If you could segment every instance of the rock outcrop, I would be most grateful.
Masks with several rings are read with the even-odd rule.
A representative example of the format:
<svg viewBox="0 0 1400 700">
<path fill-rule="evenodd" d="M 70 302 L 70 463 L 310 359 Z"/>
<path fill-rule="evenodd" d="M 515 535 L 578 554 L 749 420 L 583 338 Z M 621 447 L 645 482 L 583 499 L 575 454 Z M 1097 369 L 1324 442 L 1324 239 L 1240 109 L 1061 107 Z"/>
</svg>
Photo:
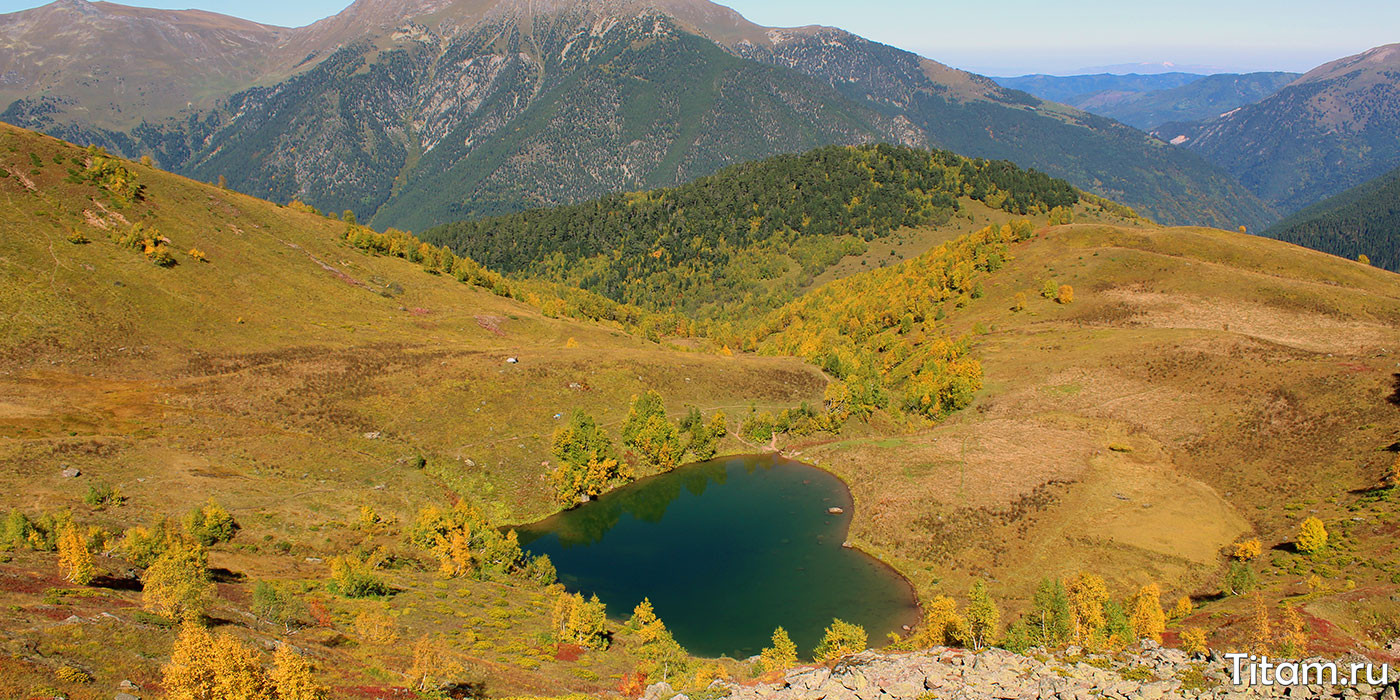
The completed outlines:
<svg viewBox="0 0 1400 700">
<path fill-rule="evenodd" d="M 968 650 L 939 648 L 906 654 L 866 652 L 846 658 L 830 666 L 806 667 L 790 670 L 781 681 L 753 684 L 718 682 L 706 692 L 707 697 L 727 697 L 736 700 L 910 700 L 930 698 L 954 698 L 960 700 L 1088 700 L 1096 698 L 1119 700 L 1154 700 L 1181 697 L 1221 700 L 1278 697 L 1318 700 L 1327 698 L 1396 700 L 1396 679 L 1392 672 L 1384 685 L 1366 685 L 1364 672 L 1358 685 L 1308 685 L 1288 687 L 1277 685 L 1233 685 L 1232 680 L 1234 661 L 1218 655 L 1193 658 L 1181 651 L 1148 643 L 1119 655 L 1085 655 L 1073 649 L 1066 653 L 1021 655 L 993 648 L 976 654 Z M 649 688 L 645 700 L 682 700 L 661 683 Z"/>
</svg>

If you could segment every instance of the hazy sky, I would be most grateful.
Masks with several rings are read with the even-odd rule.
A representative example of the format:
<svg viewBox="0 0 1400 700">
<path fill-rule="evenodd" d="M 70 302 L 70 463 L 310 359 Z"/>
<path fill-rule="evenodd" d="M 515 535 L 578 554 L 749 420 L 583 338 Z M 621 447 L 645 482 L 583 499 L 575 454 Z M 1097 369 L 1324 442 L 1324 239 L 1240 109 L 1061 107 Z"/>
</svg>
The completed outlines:
<svg viewBox="0 0 1400 700">
<path fill-rule="evenodd" d="M 722 0 L 757 23 L 774 26 L 824 24 L 842 27 L 872 39 L 909 49 L 946 63 L 987 74 L 1012 75 L 1033 72 L 1065 73 L 1086 67 L 1145 62 L 1169 62 L 1234 70 L 1305 70 L 1327 61 L 1379 45 L 1400 42 L 1400 0 L 1177 0 L 1167 3 L 1127 0 L 1000 0 L 994 4 L 975 0 Z M 128 4 L 173 8 L 197 7 L 273 24 L 299 27 L 348 6 L 348 0 L 136 0 Z M 45 4 L 31 0 L 0 0 L 0 11 L 7 12 Z"/>
</svg>

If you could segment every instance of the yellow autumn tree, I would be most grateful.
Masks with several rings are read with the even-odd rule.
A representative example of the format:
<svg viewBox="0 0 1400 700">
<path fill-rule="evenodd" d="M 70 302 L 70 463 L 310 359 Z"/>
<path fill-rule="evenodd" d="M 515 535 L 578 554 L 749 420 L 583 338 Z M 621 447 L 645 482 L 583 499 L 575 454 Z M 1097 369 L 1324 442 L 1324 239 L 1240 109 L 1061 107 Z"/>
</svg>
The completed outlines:
<svg viewBox="0 0 1400 700">
<path fill-rule="evenodd" d="M 653 607 L 648 598 L 644 598 L 634 609 L 632 616 L 629 619 L 627 626 L 634 630 L 641 630 L 658 621 Z"/>
<path fill-rule="evenodd" d="M 305 700 L 296 696 L 279 696 L 257 653 L 228 634 L 214 636 L 197 624 L 185 622 L 171 652 L 171 660 L 163 669 L 163 684 L 171 700 L 294 700 Z M 322 700 L 312 695 L 308 700 Z"/>
<path fill-rule="evenodd" d="M 1282 611 L 1279 649 L 1281 654 L 1288 658 L 1300 659 L 1308 654 L 1308 640 L 1307 629 L 1301 615 L 1295 606 L 1290 603 L 1285 603 Z"/>
<path fill-rule="evenodd" d="M 284 644 L 279 646 L 274 654 L 271 682 L 275 690 L 277 700 L 330 700 L 331 696 L 328 688 L 315 680 L 313 666 L 303 657 Z"/>
<path fill-rule="evenodd" d="M 1262 554 L 1262 543 L 1256 537 L 1233 544 L 1232 557 L 1241 561 L 1249 561 L 1256 558 Z"/>
<path fill-rule="evenodd" d="M 214 639 L 216 699 L 221 700 L 274 700 L 272 683 L 256 651 L 244 645 L 231 635 L 224 633 Z"/>
<path fill-rule="evenodd" d="M 192 622 L 185 622 L 171 652 L 171 661 L 163 667 L 163 685 L 172 700 L 217 700 L 215 693 L 217 689 L 215 677 L 217 662 L 214 638 L 206 629 Z"/>
<path fill-rule="evenodd" d="M 143 605 L 146 610 L 182 622 L 200 620 L 212 603 L 213 585 L 209 578 L 207 568 L 207 557 L 203 549 L 195 545 L 173 540 L 168 543 L 165 551 L 152 564 L 141 577 L 143 585 Z"/>
<path fill-rule="evenodd" d="M 920 647 L 949 646 L 966 643 L 967 633 L 967 624 L 959 613 L 956 601 L 949 596 L 941 595 L 936 597 L 926 606 L 923 624 L 915 633 L 913 639 L 916 645 Z"/>
<path fill-rule="evenodd" d="M 1085 572 L 1065 581 L 1064 585 L 1069 599 L 1076 643 L 1082 644 L 1105 625 L 1104 605 L 1110 600 L 1106 583 L 1100 576 Z"/>
<path fill-rule="evenodd" d="M 438 691 L 455 680 L 463 671 L 462 666 L 449 656 L 445 646 L 439 638 L 425 635 L 414 644 L 412 663 L 406 675 L 410 689 L 420 693 L 430 693 Z"/>
<path fill-rule="evenodd" d="M 1301 523 L 1296 540 L 1297 549 L 1306 554 L 1315 554 L 1321 551 L 1326 547 L 1329 536 L 1324 524 L 1318 517 L 1309 517 Z"/>
<path fill-rule="evenodd" d="M 772 646 L 762 649 L 760 656 L 760 665 L 764 672 L 781 671 L 796 665 L 798 660 L 796 647 L 783 627 L 779 626 L 775 630 L 771 638 Z"/>
<path fill-rule="evenodd" d="M 1168 617 L 1173 620 L 1181 620 L 1191 615 L 1195 608 L 1194 604 L 1189 596 L 1181 596 L 1177 600 Z"/>
<path fill-rule="evenodd" d="M 863 627 L 834 618 L 832 623 L 827 629 L 822 639 L 814 651 L 814 655 L 817 660 L 825 662 L 865 651 L 868 646 L 867 634 Z"/>
<path fill-rule="evenodd" d="M 1273 639 L 1273 627 L 1270 613 L 1260 591 L 1256 590 L 1251 596 L 1251 611 L 1249 627 L 1248 652 L 1262 656 L 1268 655 Z"/>
<path fill-rule="evenodd" d="M 977 579 L 972 585 L 969 591 L 966 612 L 967 635 L 973 649 L 979 651 L 984 647 L 996 643 L 1000 625 L 1000 611 L 987 589 L 984 581 Z"/>
<path fill-rule="evenodd" d="M 1063 285 L 1060 285 L 1057 291 L 1056 300 L 1059 304 L 1066 305 L 1072 303 L 1074 300 L 1074 291 L 1072 286 L 1067 284 Z"/>
<path fill-rule="evenodd" d="M 1183 630 L 1180 635 L 1181 649 L 1188 654 L 1195 656 L 1204 655 L 1209 652 L 1207 631 L 1199 627 L 1191 627 Z"/>
<path fill-rule="evenodd" d="M 1160 587 L 1154 582 L 1139 589 L 1131 602 L 1131 616 L 1130 620 L 1136 639 L 1147 639 L 1160 643 L 1162 633 L 1165 629 L 1165 617 L 1161 605 L 1161 594 Z"/>
<path fill-rule="evenodd" d="M 95 576 L 95 568 L 92 555 L 88 550 L 86 543 L 73 523 L 67 522 L 63 525 L 58 542 L 58 566 L 60 575 L 67 581 L 80 585 L 88 585 Z"/>
</svg>

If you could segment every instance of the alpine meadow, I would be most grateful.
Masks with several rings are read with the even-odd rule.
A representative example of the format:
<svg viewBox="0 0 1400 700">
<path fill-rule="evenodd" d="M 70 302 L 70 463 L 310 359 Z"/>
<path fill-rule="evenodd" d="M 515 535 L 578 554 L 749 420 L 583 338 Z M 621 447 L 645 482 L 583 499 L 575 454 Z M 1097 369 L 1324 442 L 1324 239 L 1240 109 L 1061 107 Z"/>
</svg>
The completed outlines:
<svg viewBox="0 0 1400 700">
<path fill-rule="evenodd" d="M 890 0 L 919 31 L 1025 71 L 989 78 L 917 53 L 850 32 L 830 26 L 765 27 L 707 0 L 357 0 L 348 7 L 292 6 L 325 17 L 304 27 L 277 27 L 279 8 L 208 1 L 186 11 L 60 0 L 0 5 L 0 699 L 91 700 L 569 699 L 682 700 L 1246 700 L 1396 700 L 1400 674 L 1400 317 L 1396 44 L 1349 48 L 1314 70 L 1283 57 L 1291 27 L 1315 22 L 1308 8 L 1265 7 L 1229 53 L 1250 70 L 1167 65 L 1056 72 L 1067 56 L 1154 61 L 1152 44 L 1079 46 L 1074 31 L 1146 31 L 1204 65 L 1214 29 L 1058 1 L 1041 31 L 1064 57 L 983 25 L 948 35 L 961 10 Z M 860 18 L 847 7 L 773 3 L 763 16 Z"/>
</svg>

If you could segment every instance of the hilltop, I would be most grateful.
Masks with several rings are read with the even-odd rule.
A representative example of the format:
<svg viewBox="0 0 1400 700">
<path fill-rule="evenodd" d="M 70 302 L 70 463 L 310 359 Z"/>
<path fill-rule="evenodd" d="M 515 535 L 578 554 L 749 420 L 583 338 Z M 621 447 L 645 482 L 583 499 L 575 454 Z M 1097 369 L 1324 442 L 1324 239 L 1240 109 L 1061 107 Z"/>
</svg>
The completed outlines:
<svg viewBox="0 0 1400 700">
<path fill-rule="evenodd" d="M 251 28 L 229 42 L 208 41 L 188 49 L 230 65 L 228 77 L 189 84 L 183 45 L 154 42 L 140 49 L 150 66 L 114 67 L 97 81 L 84 62 L 109 44 L 118 55 L 123 45 L 103 31 L 83 29 L 73 63 L 44 74 L 41 59 L 68 49 L 42 29 L 68 21 L 73 13 L 129 15 L 170 35 L 201 36 L 203 17 L 68 0 L 9 17 L 6 39 L 20 47 L 1 119 L 80 143 L 94 143 L 128 156 L 150 155 L 168 169 L 278 202 L 297 198 L 329 211 L 353 210 L 361 221 L 418 231 L 452 221 L 590 199 L 606 193 L 678 185 L 740 162 L 835 144 L 887 143 L 947 148 L 971 156 L 1008 160 L 1057 176 L 1165 222 L 1260 227 L 1275 213 L 1221 171 L 1193 154 L 1167 148 L 1139 131 L 996 85 L 993 81 L 831 27 L 767 28 L 705 0 L 662 2 L 429 0 L 408 4 L 361 0 L 335 16 L 301 29 Z M 121 84 L 126 70 L 181 76 L 147 92 L 163 95 L 158 105 L 90 86 Z"/>
<path fill-rule="evenodd" d="M 176 633 L 165 618 L 141 611 L 131 529 L 188 528 L 186 514 L 213 496 L 240 526 L 209 547 L 217 628 L 256 648 L 286 641 L 305 653 L 341 696 L 379 697 L 405 684 L 423 638 L 465 669 L 456 678 L 491 695 L 612 692 L 644 663 L 641 636 L 613 609 L 611 649 L 558 646 L 557 596 L 537 567 L 461 569 L 417 532 L 425 507 L 464 503 L 460 516 L 478 535 L 558 510 L 552 437 L 574 409 L 586 410 L 605 434 L 616 434 L 633 396 L 656 390 L 668 416 L 727 414 L 720 455 L 768 443 L 842 477 L 855 495 L 850 542 L 898 568 L 926 602 L 984 580 L 1010 622 L 1028 609 L 1039 579 L 1099 572 L 1116 602 L 1151 580 L 1162 586 L 1164 602 L 1191 595 L 1198 607 L 1167 630 L 1169 640 L 1188 626 L 1210 629 L 1210 644 L 1232 649 L 1249 638 L 1250 601 L 1223 593 L 1233 543 L 1258 537 L 1265 554 L 1247 564 L 1269 609 L 1286 600 L 1301 610 L 1316 652 L 1378 650 L 1397 628 L 1394 489 L 1382 485 L 1400 430 L 1394 399 L 1400 276 L 1277 241 L 1208 228 L 1161 228 L 1092 199 L 1031 213 L 1072 191 L 1042 175 L 997 190 L 1040 197 L 1013 211 L 958 197 L 960 217 L 911 220 L 830 265 L 770 312 L 739 319 L 746 345 L 727 348 L 675 319 L 563 286 L 505 275 L 400 234 L 380 234 L 300 205 L 280 206 L 3 125 L 0 130 L 0 224 L 0 294 L 0 507 L 22 513 L 38 534 L 16 544 L 3 528 L 0 656 L 4 693 L 106 697 L 123 677 L 154 689 Z M 102 578 L 89 587 L 63 580 L 43 539 L 67 511 L 89 537 Z M 753 679 L 758 671 L 743 660 L 689 660 L 685 688 L 706 688 L 709 678 Z M 1326 522 L 1333 544 L 1318 556 L 1293 549 L 1299 520 L 1312 514 Z M 260 602 L 259 582 L 303 600 L 305 615 L 285 625 Z M 346 556 L 391 591 L 359 599 L 341 594 Z M 859 237 L 861 221 L 839 217 L 831 237 Z M 697 186 L 690 208 L 715 195 Z M 634 460 L 639 475 L 665 468 Z M 629 196 L 663 202 L 675 192 Z M 816 194 L 846 195 L 811 181 Z"/>
</svg>

